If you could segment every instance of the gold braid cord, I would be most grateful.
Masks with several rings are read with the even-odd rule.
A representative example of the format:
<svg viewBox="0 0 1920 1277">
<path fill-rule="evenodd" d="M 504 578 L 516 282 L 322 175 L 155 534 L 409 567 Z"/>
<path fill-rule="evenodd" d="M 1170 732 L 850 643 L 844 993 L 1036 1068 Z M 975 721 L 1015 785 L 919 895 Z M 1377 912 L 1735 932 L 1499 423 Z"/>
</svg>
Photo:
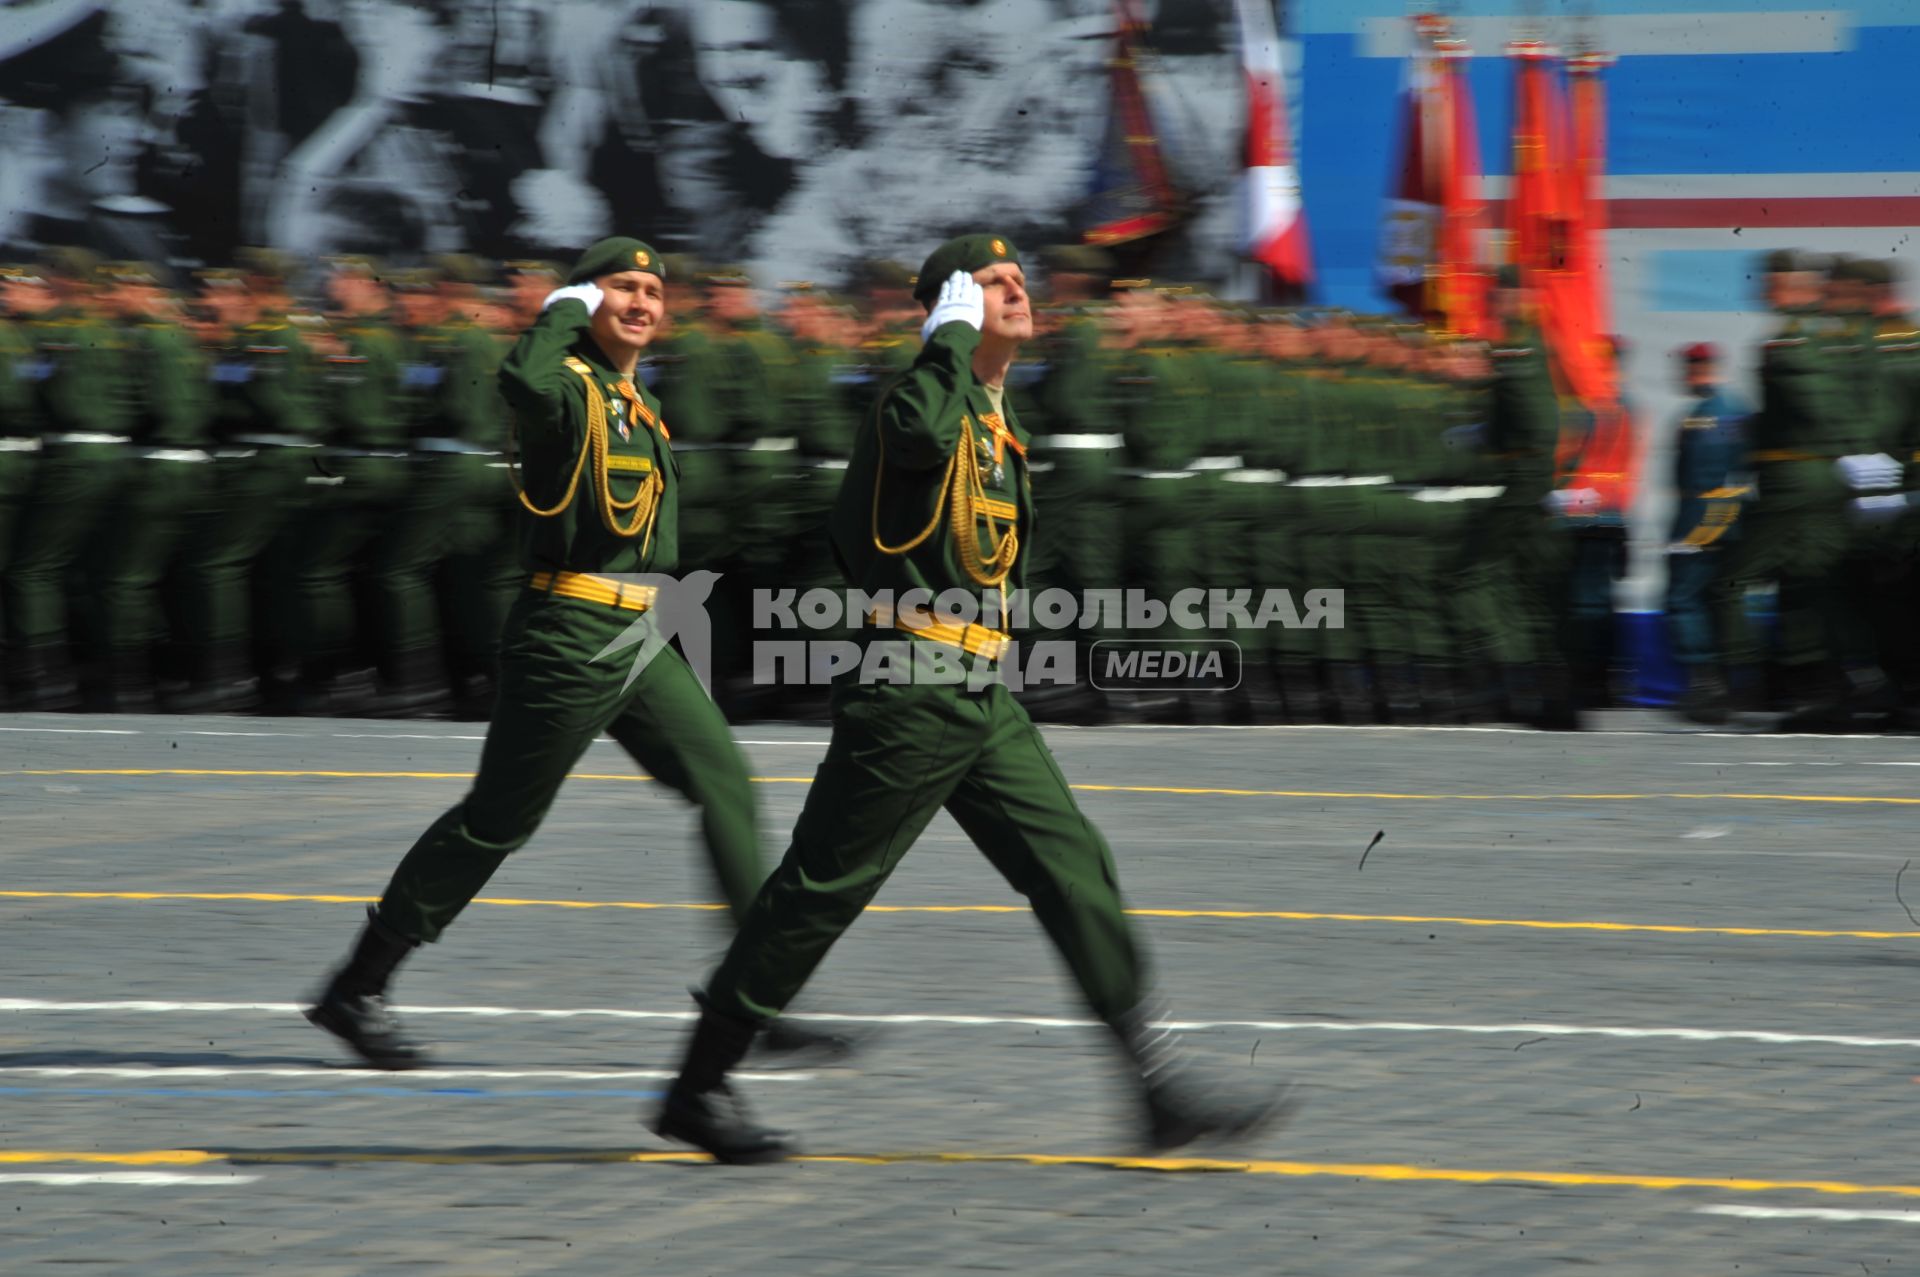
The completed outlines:
<svg viewBox="0 0 1920 1277">
<path fill-rule="evenodd" d="M 878 447 L 871 518 L 872 540 L 876 551 L 891 556 L 905 555 L 925 542 L 938 527 L 945 511 L 963 570 L 974 583 L 985 588 L 1002 586 L 1016 562 L 1019 545 L 1016 524 L 1009 523 L 1004 532 L 988 506 L 984 485 L 972 460 L 974 448 L 974 432 L 970 414 L 962 414 L 960 438 L 942 479 L 931 520 L 914 538 L 896 545 L 886 545 L 879 532 L 879 515 L 884 467 L 884 435 L 879 426 L 879 410 L 876 406 L 875 427 Z M 991 554 L 981 553 L 977 528 L 978 518 L 985 518 Z M 960 457 L 967 456 L 969 464 L 961 465 Z"/>
<path fill-rule="evenodd" d="M 618 537 L 631 538 L 646 530 L 644 548 L 650 544 L 652 528 L 658 511 L 658 498 L 665 488 L 664 478 L 656 471 L 642 478 L 636 497 L 626 501 L 613 496 L 610 483 L 609 442 L 606 402 L 588 365 L 570 356 L 565 365 L 581 377 L 586 391 L 588 410 L 587 437 L 578 456 L 565 493 L 556 505 L 542 509 L 530 496 L 508 450 L 508 471 L 523 507 L 539 518 L 558 517 L 573 504 L 583 474 L 591 460 L 595 503 L 603 527 Z M 632 517 L 623 525 L 619 517 L 630 512 Z"/>
</svg>

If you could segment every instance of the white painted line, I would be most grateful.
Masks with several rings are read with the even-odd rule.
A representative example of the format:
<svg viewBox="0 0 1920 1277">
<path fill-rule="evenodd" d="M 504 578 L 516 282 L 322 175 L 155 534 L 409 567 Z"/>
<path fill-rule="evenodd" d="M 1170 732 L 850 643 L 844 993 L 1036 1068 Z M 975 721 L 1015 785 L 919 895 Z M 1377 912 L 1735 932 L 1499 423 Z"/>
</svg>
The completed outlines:
<svg viewBox="0 0 1920 1277">
<path fill-rule="evenodd" d="M 255 1182 L 259 1176 L 240 1174 L 199 1174 L 172 1172 L 137 1171 L 131 1172 L 7 1173 L 0 1173 L 0 1184 L 26 1184 L 57 1187 L 68 1186 L 116 1185 L 151 1187 L 210 1187 L 234 1185 Z"/>
<path fill-rule="evenodd" d="M 1779 767 L 1838 767 L 1863 766 L 1920 767 L 1920 760 L 1781 760 L 1767 761 L 1751 760 L 1697 761 L 1691 760 L 1679 761 L 1677 765 L 1716 768 L 1740 766 Z"/>
<path fill-rule="evenodd" d="M 345 1081 L 556 1079 L 592 1081 L 599 1080 L 672 1080 L 677 1074 L 667 1070 L 460 1069 L 431 1068 L 391 1071 L 344 1067 L 336 1068 L 174 1066 L 0 1066 L 0 1076 L 10 1075 L 49 1078 L 105 1077 L 119 1079 L 264 1077 L 275 1078 L 324 1078 Z M 758 1081 L 811 1081 L 815 1074 L 793 1071 L 737 1074 Z"/>
<path fill-rule="evenodd" d="M 1753 1219 L 1818 1220 L 1840 1222 L 1888 1222 L 1920 1224 L 1920 1210 L 1854 1210 L 1830 1208 L 1782 1208 L 1738 1205 L 1712 1205 L 1695 1208 L 1695 1213 Z"/>
<path fill-rule="evenodd" d="M 82 729 L 26 727 L 0 726 L 0 731 L 30 733 L 138 735 L 144 733 L 133 729 Z"/>
<path fill-rule="evenodd" d="M 1167 1020 L 1168 1027 L 1191 1031 L 1226 1029 L 1277 1032 L 1300 1030 L 1345 1033 L 1434 1033 L 1497 1036 L 1523 1035 L 1565 1037 L 1590 1036 L 1629 1040 L 1746 1041 L 1776 1045 L 1826 1045 L 1865 1048 L 1920 1049 L 1920 1039 L 1787 1032 L 1774 1030 L 1615 1026 L 1524 1022 L 1481 1024 L 1385 1021 Z M 144 1001 L 61 1001 L 25 998 L 0 998 L 0 1012 L 83 1012 L 106 1011 L 145 1013 L 246 1012 L 288 1014 L 300 1010 L 299 1003 Z M 846 1014 L 803 1012 L 787 1016 L 796 1021 L 873 1025 L 968 1027 L 1075 1028 L 1097 1027 L 1097 1021 L 1079 1018 L 919 1014 Z M 696 1012 L 613 1008 L 538 1008 L 491 1006 L 420 1006 L 404 1004 L 398 1008 L 405 1015 L 492 1018 L 655 1020 L 686 1021 L 695 1019 Z"/>
</svg>

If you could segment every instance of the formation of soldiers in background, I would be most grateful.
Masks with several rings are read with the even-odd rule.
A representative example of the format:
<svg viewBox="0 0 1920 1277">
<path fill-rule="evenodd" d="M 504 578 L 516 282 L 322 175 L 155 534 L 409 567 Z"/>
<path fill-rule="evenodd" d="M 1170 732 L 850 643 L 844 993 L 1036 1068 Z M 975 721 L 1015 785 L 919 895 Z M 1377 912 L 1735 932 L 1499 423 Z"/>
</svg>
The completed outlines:
<svg viewBox="0 0 1920 1277">
<path fill-rule="evenodd" d="M 262 249 L 175 286 L 152 267 L 63 250 L 5 269 L 0 348 L 0 615 L 7 709 L 486 717 L 506 603 L 525 583 L 497 363 L 558 281 L 552 264 L 444 257 L 425 269 L 391 270 L 363 257 L 299 263 Z M 1236 630 L 1245 668 L 1231 691 L 1102 693 L 1086 681 L 1029 695 L 1035 717 L 1063 720 L 1576 724 L 1614 698 L 1612 587 L 1625 568 L 1626 527 L 1565 488 L 1585 420 L 1559 397 L 1519 278 L 1495 279 L 1500 341 L 1461 340 L 1405 320 L 1226 303 L 1194 288 L 1117 277 L 1099 251 L 1071 246 L 1046 252 L 1036 338 L 1008 382 L 1015 413 L 1034 435 L 1033 589 L 1137 590 L 1165 602 L 1181 591 L 1343 590 L 1339 627 Z M 1920 527 L 1903 494 L 1920 486 L 1920 339 L 1898 305 L 1889 264 L 1784 253 L 1768 259 L 1768 301 L 1782 318 L 1761 356 L 1762 402 L 1751 416 L 1722 385 L 1718 352 L 1693 346 L 1677 361 L 1696 399 L 1678 436 L 1668 618 L 1689 685 L 1682 712 L 1711 723 L 1738 709 L 1785 711 L 1796 727 L 1905 725 L 1920 700 L 1913 565 Z M 821 714 L 825 689 L 754 682 L 752 591 L 842 587 L 824 529 L 857 429 L 890 376 L 913 362 L 920 314 L 904 267 L 870 262 L 842 293 L 791 283 L 765 311 L 745 272 L 674 261 L 667 330 L 640 370 L 664 404 L 680 475 L 682 570 L 714 569 L 715 695 L 734 718 Z M 1193 640 L 1190 630 L 1124 631 L 1113 616 L 1058 637 Z"/>
</svg>

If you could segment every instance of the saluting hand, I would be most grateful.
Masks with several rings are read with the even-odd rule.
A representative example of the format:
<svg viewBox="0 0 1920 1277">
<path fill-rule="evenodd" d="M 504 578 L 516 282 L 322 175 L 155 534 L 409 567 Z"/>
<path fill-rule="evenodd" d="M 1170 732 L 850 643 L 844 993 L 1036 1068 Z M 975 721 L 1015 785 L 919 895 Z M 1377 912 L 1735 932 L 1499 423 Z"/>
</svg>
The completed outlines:
<svg viewBox="0 0 1920 1277">
<path fill-rule="evenodd" d="M 581 284 L 563 287 L 553 290 L 545 299 L 542 305 L 543 312 L 559 301 L 570 298 L 578 300 L 585 304 L 590 315 L 595 313 L 604 299 L 604 292 L 596 285 L 590 281 Z"/>
<path fill-rule="evenodd" d="M 967 272 L 956 270 L 942 286 L 936 302 L 921 329 L 922 341 L 926 341 L 942 326 L 951 322 L 965 322 L 978 331 L 983 327 L 985 312 L 985 295 L 982 286 Z"/>
</svg>

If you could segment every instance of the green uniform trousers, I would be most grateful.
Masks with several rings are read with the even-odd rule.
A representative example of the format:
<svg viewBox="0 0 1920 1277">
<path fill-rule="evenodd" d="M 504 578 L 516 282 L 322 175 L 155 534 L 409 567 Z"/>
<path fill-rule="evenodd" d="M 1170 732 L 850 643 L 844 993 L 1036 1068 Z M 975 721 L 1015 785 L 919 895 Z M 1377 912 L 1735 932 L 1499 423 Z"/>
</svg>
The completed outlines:
<svg viewBox="0 0 1920 1277">
<path fill-rule="evenodd" d="M 7 642 L 5 588 L 13 546 L 17 543 L 20 514 L 32 485 L 39 454 L 37 447 L 29 449 L 23 441 L 6 440 L 0 443 L 14 446 L 0 446 L 0 648 Z"/>
<path fill-rule="evenodd" d="M 314 472 L 315 449 L 263 445 L 216 448 L 203 502 L 191 520 L 183 552 L 187 594 L 183 607 L 183 635 L 194 656 L 195 678 L 232 677 L 244 669 L 254 629 L 252 587 L 262 559 L 285 523 L 307 505 L 306 477 Z M 291 576 L 286 582 L 263 591 L 269 596 L 291 596 Z"/>
<path fill-rule="evenodd" d="M 354 571 L 362 553 L 387 535 L 409 479 L 407 456 L 334 453 L 323 459 L 333 473 L 314 487 L 313 506 L 297 572 L 296 588 L 300 604 L 300 664 L 306 677 L 323 681 L 351 666 L 359 633 L 353 588 Z"/>
<path fill-rule="evenodd" d="M 1015 890 L 1024 895 L 1096 1013 L 1108 1019 L 1140 1003 L 1145 960 L 1123 911 L 1113 860 L 1105 841 L 1079 809 L 1065 779 L 1031 719 L 1004 685 L 994 681 L 980 688 L 929 684 L 844 684 L 836 688 L 832 741 L 807 796 L 788 851 L 741 921 L 738 935 L 707 988 L 708 1004 L 721 1013 L 750 1022 L 779 1014 L 878 891 L 938 810 L 944 807 Z"/>
<path fill-rule="evenodd" d="M 18 516 L 5 583 L 9 644 L 19 650 L 54 647 L 69 641 L 68 597 L 81 591 L 76 575 L 87 567 L 85 551 L 98 522 L 112 511 L 131 451 L 119 442 L 49 445 L 41 454 Z"/>
<path fill-rule="evenodd" d="M 108 646 L 114 665 L 137 677 L 146 671 L 146 660 L 155 641 L 169 632 L 161 588 L 179 557 L 192 517 L 203 504 L 212 473 L 211 459 L 196 449 L 149 449 L 129 462 L 119 518 L 124 526 L 116 530 L 111 523 L 100 530 L 100 587 L 97 596 Z"/>
<path fill-rule="evenodd" d="M 484 886 L 507 856 L 531 839 L 571 769 L 598 735 L 608 732 L 646 772 L 700 808 L 704 838 L 721 893 L 739 918 L 760 885 L 762 875 L 755 802 L 746 765 L 721 715 L 681 656 L 671 647 L 660 649 L 627 687 L 634 648 L 592 659 L 638 617 L 633 613 L 524 590 L 510 609 L 502 644 L 499 695 L 473 785 L 466 797 L 425 831 L 397 868 L 378 908 L 381 920 L 406 936 L 433 942 Z"/>
<path fill-rule="evenodd" d="M 1750 585 L 1772 580 L 1778 583 L 1779 660 L 1786 666 L 1815 666 L 1841 653 L 1854 607 L 1846 597 L 1841 568 L 1848 544 L 1849 528 L 1840 502 L 1770 500 L 1763 478 L 1761 498 L 1742 520 L 1742 533 L 1719 589 L 1741 597 Z M 1766 644 L 1756 625 L 1744 622 L 1745 611 L 1730 599 L 1722 601 L 1723 614 L 1743 619 L 1739 628 L 1728 636 L 1730 660 L 1737 665 L 1758 664 Z"/>
<path fill-rule="evenodd" d="M 518 501 L 502 462 L 480 455 L 462 455 L 448 459 L 462 480 L 448 533 L 447 556 L 441 569 L 447 622 L 447 653 L 450 669 L 459 678 L 491 678 L 496 674 L 504 620 L 522 583 L 517 533 Z"/>
</svg>

